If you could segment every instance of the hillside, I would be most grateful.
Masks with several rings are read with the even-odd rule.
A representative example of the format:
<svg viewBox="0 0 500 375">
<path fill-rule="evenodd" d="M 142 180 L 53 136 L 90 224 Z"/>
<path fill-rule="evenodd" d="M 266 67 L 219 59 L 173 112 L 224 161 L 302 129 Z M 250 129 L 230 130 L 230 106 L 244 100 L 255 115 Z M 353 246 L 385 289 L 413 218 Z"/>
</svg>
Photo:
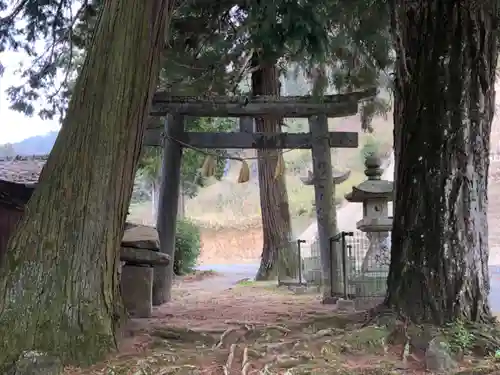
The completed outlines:
<svg viewBox="0 0 500 375">
<path fill-rule="evenodd" d="M 57 130 L 43 135 L 36 136 L 30 137 L 22 141 L 16 143 L 0 145 L 0 157 L 19 155 L 44 155 L 49 154 L 54 144 L 58 134 Z"/>
<path fill-rule="evenodd" d="M 258 177 L 254 176 L 248 183 L 241 184 L 237 183 L 241 162 L 233 161 L 226 176 L 220 181 L 213 181 L 206 187 L 201 189 L 195 198 L 185 200 L 185 216 L 200 226 L 202 246 L 199 264 L 212 264 L 258 262 L 263 245 Z M 303 184 L 300 178 L 306 175 L 312 164 L 311 152 L 307 150 L 288 150 L 284 155 L 286 167 L 286 182 L 289 207 L 292 218 L 293 237 L 299 237 L 314 220 L 315 212 L 313 205 L 314 197 L 314 188 Z M 329 125 L 331 131 L 355 131 L 360 133 L 359 149 L 332 149 L 332 161 L 337 170 L 350 170 L 351 174 L 349 179 L 336 187 L 336 203 L 342 202 L 344 195 L 365 179 L 362 151 L 370 136 L 362 132 L 358 115 L 350 117 L 331 119 Z M 390 152 L 392 145 L 392 123 L 390 115 L 388 118 L 378 117 L 374 119 L 373 126 L 375 131 L 373 135 L 383 153 Z M 152 213 L 152 205 L 150 201 L 130 206 L 129 220 L 133 222 L 154 225 L 156 219 Z M 287 126 L 284 131 L 297 130 Z M 249 160 L 251 167 L 257 161 Z M 253 157 L 250 153 L 244 157 Z"/>
</svg>

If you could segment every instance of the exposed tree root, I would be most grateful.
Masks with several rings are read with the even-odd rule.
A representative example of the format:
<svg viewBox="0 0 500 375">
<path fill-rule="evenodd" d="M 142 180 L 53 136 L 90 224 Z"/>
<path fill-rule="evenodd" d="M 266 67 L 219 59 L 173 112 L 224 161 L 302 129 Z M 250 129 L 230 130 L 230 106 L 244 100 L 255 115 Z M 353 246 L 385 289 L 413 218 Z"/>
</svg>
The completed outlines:
<svg viewBox="0 0 500 375">
<path fill-rule="evenodd" d="M 495 354 L 500 348 L 500 327 L 497 322 L 493 320 L 487 323 L 473 322 L 464 322 L 458 321 L 447 325 L 443 327 L 439 327 L 428 324 L 414 324 L 401 314 L 383 305 L 379 305 L 366 313 L 366 318 L 362 325 L 363 327 L 371 325 L 384 326 L 391 329 L 391 340 L 396 342 L 403 343 L 406 351 L 411 350 L 406 347 L 412 346 L 422 350 L 427 343 L 433 338 L 442 334 L 454 349 L 464 351 L 471 351 L 478 355 L 483 356 Z M 407 357 L 408 353 L 402 353 L 401 357 Z"/>
<path fill-rule="evenodd" d="M 484 366 L 476 367 L 475 367 L 471 369 L 466 369 L 460 370 L 454 373 L 454 375 L 491 375 L 495 374 L 495 375 L 500 373 L 500 364 L 492 364 Z"/>
<path fill-rule="evenodd" d="M 237 327 L 203 332 L 194 330 L 169 328 L 156 329 L 151 333 L 167 341 L 161 357 L 154 356 L 154 366 L 161 366 L 162 374 L 186 375 L 196 372 L 230 375 L 285 374 L 361 374 L 385 375 L 404 372 L 413 368 L 424 371 L 426 364 L 421 355 L 437 335 L 448 339 L 451 347 L 463 345 L 477 353 L 473 362 L 476 369 L 464 371 L 459 367 L 457 375 L 500 373 L 500 365 L 484 357 L 500 347 L 500 336 L 496 326 L 482 325 L 465 325 L 474 342 L 460 343 L 463 327 L 438 327 L 410 324 L 395 313 L 385 309 L 365 319 L 347 318 L 323 317 L 306 325 L 272 325 L 256 322 L 229 322 Z M 349 365 L 354 360 L 363 362 L 354 369 Z M 159 373 L 152 370 L 143 374 Z"/>
<path fill-rule="evenodd" d="M 318 339 L 327 336 L 335 336 L 345 332 L 344 331 L 336 328 L 325 328 L 327 329 L 322 329 L 312 334 L 310 338 L 313 339 Z"/>
<path fill-rule="evenodd" d="M 216 341 L 213 334 L 221 333 L 221 330 L 217 331 L 197 331 L 185 328 L 167 327 L 162 327 L 160 328 L 154 328 L 150 333 L 151 336 L 160 338 L 164 340 L 176 342 L 176 341 L 183 342 L 193 342 L 191 343 L 199 342 L 204 343 L 208 345 L 213 345 Z"/>
<path fill-rule="evenodd" d="M 381 304 L 370 309 L 364 313 L 363 321 L 361 326 L 378 325 L 386 325 L 388 323 L 400 320 L 401 321 L 406 321 L 406 319 L 393 309 Z"/>
<path fill-rule="evenodd" d="M 470 323 L 465 326 L 468 330 L 470 334 L 474 337 L 474 346 L 473 350 L 478 354 L 483 355 L 495 354 L 500 348 L 500 328 L 497 323 L 493 324 L 484 324 Z"/>
<path fill-rule="evenodd" d="M 231 344 L 228 356 L 226 362 L 226 363 L 223 368 L 224 374 L 224 375 L 228 375 L 232 372 L 231 371 L 233 364 L 235 353 L 236 348 L 236 344 Z"/>
<path fill-rule="evenodd" d="M 243 351 L 242 369 L 241 371 L 242 375 L 248 375 L 248 372 L 251 367 L 251 364 L 249 360 L 248 349 L 246 346 Z"/>
<path fill-rule="evenodd" d="M 236 343 L 242 341 L 246 341 L 246 337 L 253 329 L 250 325 L 245 325 L 242 327 L 233 328 L 229 328 L 223 332 L 214 348 L 215 349 L 231 346 Z"/>
</svg>

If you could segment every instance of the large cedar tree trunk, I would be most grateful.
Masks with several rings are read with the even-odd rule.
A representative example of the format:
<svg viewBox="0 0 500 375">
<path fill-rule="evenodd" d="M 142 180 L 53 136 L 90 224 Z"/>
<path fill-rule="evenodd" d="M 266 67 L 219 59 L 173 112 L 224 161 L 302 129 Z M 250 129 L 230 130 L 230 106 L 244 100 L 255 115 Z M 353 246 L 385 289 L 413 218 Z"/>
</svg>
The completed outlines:
<svg viewBox="0 0 500 375">
<path fill-rule="evenodd" d="M 280 150 L 258 150 L 258 168 L 263 235 L 263 247 L 260 266 L 256 276 L 256 280 L 268 280 L 277 276 L 278 256 L 294 259 L 287 252 L 292 250 L 290 243 L 292 233 L 287 190 L 284 174 L 275 179 L 275 172 Z M 272 63 L 259 63 L 258 57 L 254 56 L 253 67 L 260 67 L 252 73 L 252 95 L 267 95 L 280 96 L 280 86 L 278 68 Z M 256 118 L 256 132 L 271 132 L 276 133 L 281 132 L 281 118 Z M 287 273 L 283 276 L 294 277 L 297 271 L 295 266 L 297 262 L 290 261 L 287 267 L 280 267 L 280 272 Z M 280 259 L 280 264 L 287 264 L 285 259 Z"/>
<path fill-rule="evenodd" d="M 494 111 L 495 96 L 494 87 L 497 50 L 496 2 L 462 2 L 433 1 L 401 2 L 393 0 L 391 6 L 394 39 L 397 52 L 394 119 L 395 125 L 396 191 L 391 260 L 386 303 L 400 311 L 412 320 L 440 324 L 460 318 L 471 321 L 482 321 L 491 318 L 487 299 L 489 290 L 488 261 L 487 184 L 489 157 L 490 129 Z"/>
<path fill-rule="evenodd" d="M 120 242 L 122 237 L 146 120 L 159 71 L 159 51 L 163 44 L 168 0 L 105 0 L 81 73 L 78 78 L 63 126 L 40 178 L 40 182 L 26 209 L 26 214 L 9 243 L 6 265 L 1 272 L 0 295 L 0 373 L 5 373 L 5 369 L 25 350 L 34 350 L 58 357 L 66 363 L 87 364 L 99 360 L 116 347 L 116 332 L 121 312 L 117 274 Z"/>
</svg>

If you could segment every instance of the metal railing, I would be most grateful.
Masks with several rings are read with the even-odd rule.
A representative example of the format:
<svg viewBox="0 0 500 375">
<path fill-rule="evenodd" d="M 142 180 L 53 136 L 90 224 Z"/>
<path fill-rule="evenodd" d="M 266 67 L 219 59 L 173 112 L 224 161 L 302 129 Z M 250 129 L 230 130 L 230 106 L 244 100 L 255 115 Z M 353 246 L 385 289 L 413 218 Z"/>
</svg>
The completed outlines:
<svg viewBox="0 0 500 375">
<path fill-rule="evenodd" d="M 329 267 L 331 273 L 329 278 L 331 282 L 330 289 L 334 298 L 353 299 L 358 308 L 369 307 L 381 301 L 385 297 L 389 254 L 382 252 L 390 250 L 386 249 L 378 252 L 369 251 L 370 241 L 365 232 L 357 231 L 344 231 L 336 234 L 329 242 L 331 257 L 336 257 L 338 266 Z M 302 249 L 302 245 L 307 242 L 300 239 L 290 242 L 278 252 L 276 261 L 278 262 L 277 270 L 278 286 L 304 286 L 312 284 L 316 285 L 322 282 L 321 271 L 320 251 L 310 244 L 307 248 Z M 311 270 L 315 274 L 316 280 L 311 279 Z M 380 259 L 380 254 L 386 254 L 385 259 Z M 374 233 L 370 236 L 385 235 Z"/>
<path fill-rule="evenodd" d="M 366 233 L 360 231 L 348 232 L 343 231 L 339 233 L 330 239 L 330 252 L 336 251 L 337 259 L 341 260 L 341 265 L 335 269 L 331 267 L 330 279 L 332 283 L 330 287 L 332 291 L 332 297 L 340 297 L 355 300 L 358 306 L 369 306 L 380 302 L 385 296 L 387 277 L 387 273 L 385 269 L 389 264 L 382 264 L 378 256 L 368 256 L 369 244 L 369 240 Z M 338 282 L 340 280 L 342 285 L 339 287 Z"/>
<path fill-rule="evenodd" d="M 332 297 L 336 296 L 338 293 L 335 292 L 337 285 L 334 285 L 334 281 L 338 279 L 336 274 L 340 271 L 342 280 L 343 293 L 343 297 L 347 299 L 349 294 L 348 291 L 348 287 L 349 279 L 348 281 L 347 260 L 347 244 L 346 237 L 352 237 L 354 233 L 342 231 L 330 239 L 329 243 L 330 245 L 330 251 L 331 255 L 335 250 L 335 244 L 339 244 L 341 248 L 341 252 L 340 254 L 342 265 L 340 270 L 335 270 L 333 266 L 330 267 L 330 280 L 331 282 L 330 289 L 332 292 Z"/>
<path fill-rule="evenodd" d="M 276 260 L 277 262 L 277 272 L 278 286 L 304 286 L 307 284 L 304 278 L 303 271 L 304 271 L 303 267 L 301 245 L 307 241 L 298 238 L 297 240 L 288 242 L 290 243 L 278 251 Z"/>
</svg>

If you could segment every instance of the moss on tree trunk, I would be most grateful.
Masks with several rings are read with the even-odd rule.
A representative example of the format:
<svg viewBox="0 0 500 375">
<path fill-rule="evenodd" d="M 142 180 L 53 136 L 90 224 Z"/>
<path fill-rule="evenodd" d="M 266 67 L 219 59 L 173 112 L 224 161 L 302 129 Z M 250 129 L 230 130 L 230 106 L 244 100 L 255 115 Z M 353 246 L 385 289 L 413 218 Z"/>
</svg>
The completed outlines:
<svg viewBox="0 0 500 375">
<path fill-rule="evenodd" d="M 9 243 L 5 267 L 1 270 L 0 333 L 0 372 L 2 373 L 26 350 L 35 350 L 59 357 L 64 363 L 89 364 L 99 360 L 116 347 L 115 335 L 121 314 L 117 268 L 120 245 L 143 135 L 144 126 L 158 74 L 159 51 L 163 43 L 168 0 L 105 0 L 99 20 L 60 133 L 40 178 L 40 183 L 26 209 L 26 213 Z"/>
<path fill-rule="evenodd" d="M 298 270 L 298 258 L 294 248 L 291 243 L 292 232 L 287 190 L 284 174 L 275 178 L 275 171 L 281 150 L 257 150 L 261 211 L 263 231 L 263 247 L 260 266 L 256 278 L 258 280 L 268 280 L 276 277 L 279 267 L 280 277 L 296 277 Z M 252 95 L 267 95 L 280 96 L 279 71 L 273 62 L 268 63 L 259 61 L 258 56 L 254 55 L 253 62 L 254 67 L 260 66 L 252 75 Z M 281 132 L 281 119 L 271 118 L 256 118 L 256 132 L 271 132 L 276 133 Z"/>
<path fill-rule="evenodd" d="M 487 187 L 491 122 L 493 118 L 495 99 L 494 85 L 497 54 L 497 2 L 457 2 L 435 1 L 400 2 L 393 0 L 391 4 L 392 24 L 397 56 L 396 70 L 394 119 L 395 125 L 396 189 L 391 261 L 386 304 L 396 308 L 415 321 L 423 321 L 440 324 L 458 319 L 483 322 L 491 317 L 487 299 L 489 290 L 488 259 Z"/>
</svg>

